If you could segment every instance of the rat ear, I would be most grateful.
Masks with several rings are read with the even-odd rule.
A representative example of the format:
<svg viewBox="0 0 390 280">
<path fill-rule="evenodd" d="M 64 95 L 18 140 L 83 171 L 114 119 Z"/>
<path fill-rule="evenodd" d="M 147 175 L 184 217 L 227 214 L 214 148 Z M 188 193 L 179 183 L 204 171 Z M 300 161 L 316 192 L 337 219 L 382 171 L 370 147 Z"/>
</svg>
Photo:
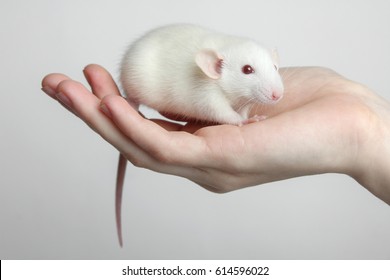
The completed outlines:
<svg viewBox="0 0 390 280">
<path fill-rule="evenodd" d="M 279 63 L 279 57 L 278 52 L 276 48 L 273 48 L 271 51 L 271 57 L 274 64 L 278 67 Z"/>
<path fill-rule="evenodd" d="M 209 77 L 213 79 L 219 79 L 221 76 L 221 72 L 223 57 L 217 53 L 213 50 L 209 49 L 204 49 L 197 53 L 195 59 L 196 64 L 197 64 L 204 73 Z"/>
</svg>

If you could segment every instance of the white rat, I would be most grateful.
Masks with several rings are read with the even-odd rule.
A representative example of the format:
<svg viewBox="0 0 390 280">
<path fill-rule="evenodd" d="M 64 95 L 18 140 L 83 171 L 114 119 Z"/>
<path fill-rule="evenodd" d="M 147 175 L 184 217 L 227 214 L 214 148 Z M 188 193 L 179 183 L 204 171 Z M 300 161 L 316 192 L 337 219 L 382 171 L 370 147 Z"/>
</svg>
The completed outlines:
<svg viewBox="0 0 390 280">
<path fill-rule="evenodd" d="M 247 123 L 250 111 L 254 104 L 274 104 L 283 97 L 283 86 L 281 78 L 278 72 L 278 64 L 276 52 L 268 50 L 252 40 L 218 33 L 198 26 L 186 24 L 179 24 L 166 26 L 152 30 L 132 44 L 125 54 L 122 62 L 120 79 L 128 101 L 137 108 L 142 104 L 152 108 L 158 111 L 194 119 L 224 124 L 241 125 Z M 122 154 L 119 159 L 116 192 L 116 218 L 119 243 L 122 248 L 121 217 L 121 203 L 126 163 L 127 161 Z"/>
</svg>

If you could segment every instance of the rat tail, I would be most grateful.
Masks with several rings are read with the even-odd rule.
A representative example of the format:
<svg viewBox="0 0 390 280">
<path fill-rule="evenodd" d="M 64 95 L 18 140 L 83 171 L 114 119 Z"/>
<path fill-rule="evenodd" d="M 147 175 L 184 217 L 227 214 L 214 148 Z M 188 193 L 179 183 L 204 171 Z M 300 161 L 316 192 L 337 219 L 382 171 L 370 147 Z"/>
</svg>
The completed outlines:
<svg viewBox="0 0 390 280">
<path fill-rule="evenodd" d="M 122 230 L 121 212 L 122 204 L 122 199 L 123 187 L 125 175 L 127 160 L 121 153 L 119 156 L 118 169 L 117 168 L 116 188 L 115 201 L 116 221 L 117 231 L 119 243 L 120 247 L 123 247 Z"/>
</svg>

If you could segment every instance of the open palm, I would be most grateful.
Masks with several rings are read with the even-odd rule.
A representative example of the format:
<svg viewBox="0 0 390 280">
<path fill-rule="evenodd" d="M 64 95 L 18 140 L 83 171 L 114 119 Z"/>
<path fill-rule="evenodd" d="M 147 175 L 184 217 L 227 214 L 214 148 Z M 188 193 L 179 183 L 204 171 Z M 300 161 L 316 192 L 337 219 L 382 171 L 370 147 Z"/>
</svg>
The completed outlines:
<svg viewBox="0 0 390 280">
<path fill-rule="evenodd" d="M 386 169 L 389 163 L 388 157 L 380 159 L 375 158 L 380 151 L 389 151 L 388 143 L 389 105 L 364 86 L 346 79 L 329 69 L 314 67 L 285 68 L 280 70 L 285 86 L 285 98 L 274 106 L 256 106 L 251 113 L 268 116 L 267 120 L 251 123 L 240 127 L 229 125 L 209 125 L 193 122 L 183 125 L 162 120 L 148 120 L 139 115 L 120 94 L 115 83 L 108 72 L 98 65 L 89 65 L 84 72 L 94 94 L 79 83 L 61 74 L 51 74 L 45 77 L 42 83 L 44 91 L 59 101 L 115 147 L 134 165 L 161 172 L 185 177 L 214 192 L 226 192 L 245 187 L 288 178 L 306 175 L 331 172 L 343 173 L 352 176 L 376 195 L 390 203 L 389 176 L 378 176 L 382 181 L 372 176 L 372 161 Z"/>
</svg>

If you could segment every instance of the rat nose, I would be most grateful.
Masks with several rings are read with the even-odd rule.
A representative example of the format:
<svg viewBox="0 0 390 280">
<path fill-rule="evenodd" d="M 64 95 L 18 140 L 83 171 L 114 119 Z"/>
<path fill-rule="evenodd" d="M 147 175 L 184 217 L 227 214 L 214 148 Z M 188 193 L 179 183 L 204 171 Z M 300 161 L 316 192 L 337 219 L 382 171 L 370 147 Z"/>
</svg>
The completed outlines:
<svg viewBox="0 0 390 280">
<path fill-rule="evenodd" d="M 275 91 L 273 92 L 271 97 L 273 101 L 278 101 L 282 96 L 283 95 Z"/>
</svg>

